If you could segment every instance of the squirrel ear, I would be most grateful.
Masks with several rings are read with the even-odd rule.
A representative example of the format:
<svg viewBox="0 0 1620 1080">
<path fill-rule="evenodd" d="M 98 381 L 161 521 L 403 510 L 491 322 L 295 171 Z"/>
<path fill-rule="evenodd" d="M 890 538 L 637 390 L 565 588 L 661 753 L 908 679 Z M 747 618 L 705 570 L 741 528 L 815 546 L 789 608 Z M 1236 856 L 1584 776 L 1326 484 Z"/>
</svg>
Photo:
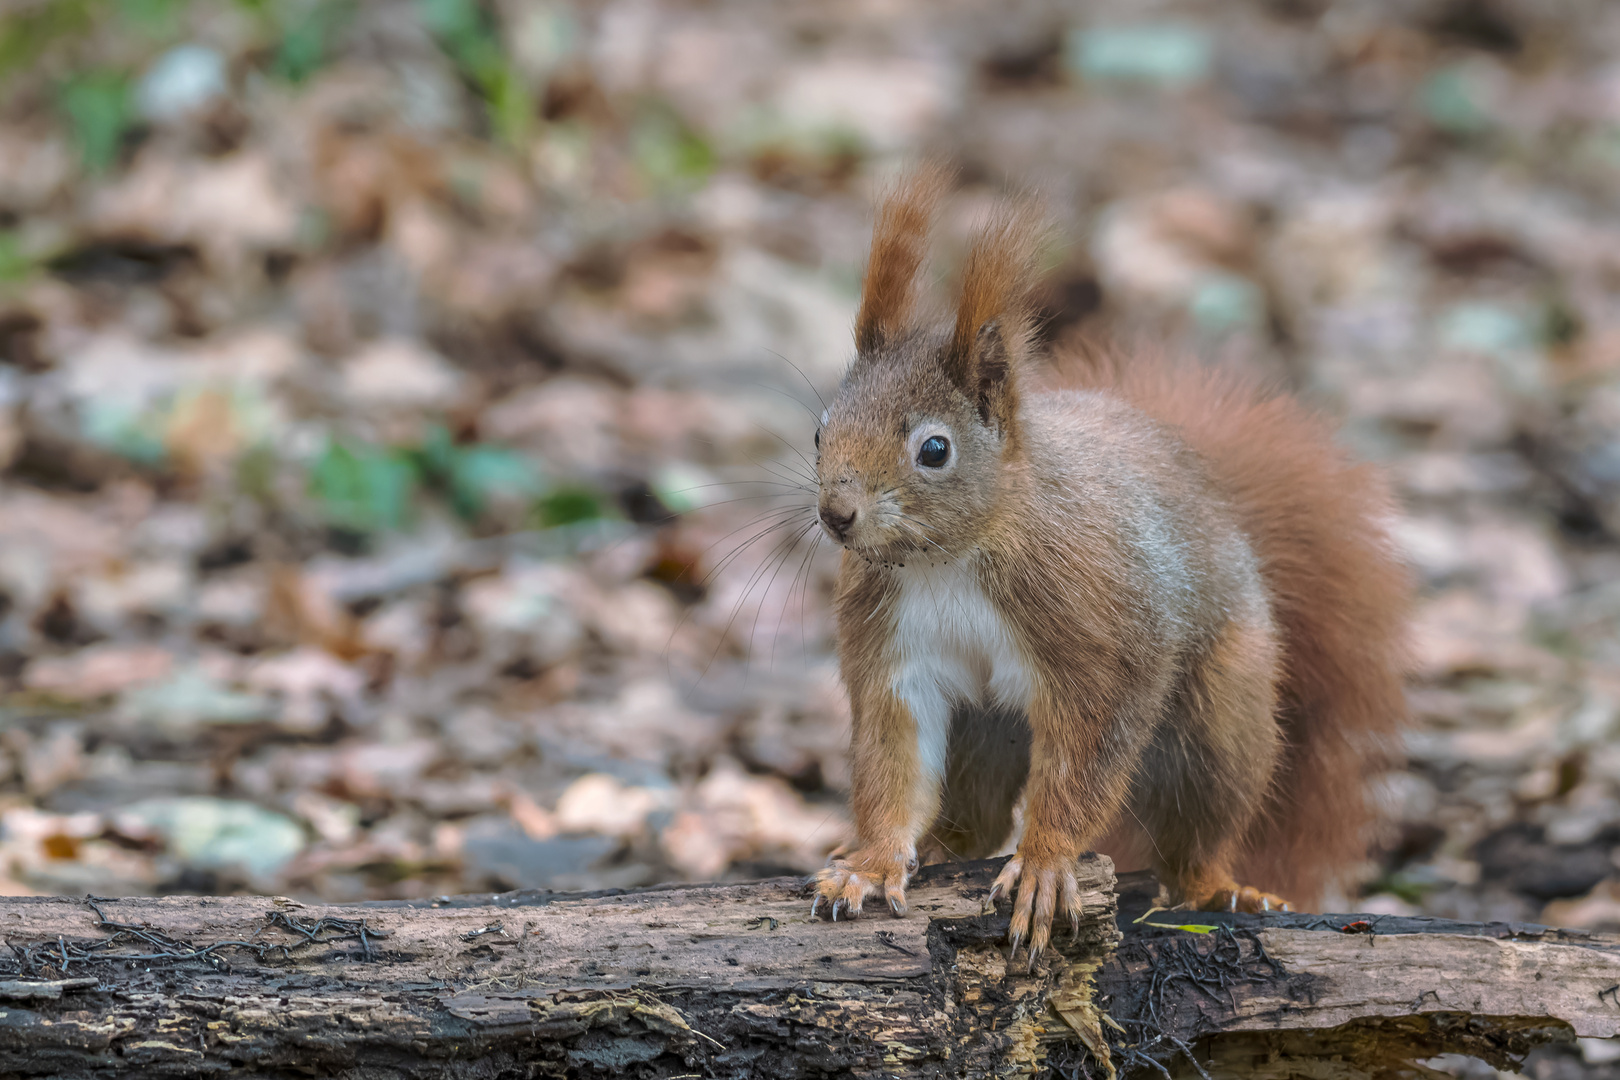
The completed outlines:
<svg viewBox="0 0 1620 1080">
<path fill-rule="evenodd" d="M 1005 429 L 1011 422 L 1015 406 L 1013 371 L 1014 355 L 1000 320 L 992 319 L 982 324 L 975 335 L 965 370 L 958 375 L 950 372 L 960 389 L 975 402 L 982 421 L 988 425 L 994 422 Z"/>
<path fill-rule="evenodd" d="M 946 374 L 965 395 L 974 400 L 987 425 L 993 419 L 1005 429 L 1012 423 L 1016 410 L 1013 366 L 1028 349 L 1033 327 L 1030 296 L 1041 229 L 1040 218 L 1030 200 L 1006 203 L 979 232 L 969 252 L 964 271 L 961 296 L 953 335 L 943 357 Z"/>
<path fill-rule="evenodd" d="M 928 237 L 936 209 L 947 188 L 951 174 L 938 162 L 927 162 L 903 178 L 887 193 L 877 214 L 855 331 L 857 349 L 860 354 L 874 353 L 905 334 L 910 326 L 916 299 L 916 278 L 925 254 Z"/>
</svg>

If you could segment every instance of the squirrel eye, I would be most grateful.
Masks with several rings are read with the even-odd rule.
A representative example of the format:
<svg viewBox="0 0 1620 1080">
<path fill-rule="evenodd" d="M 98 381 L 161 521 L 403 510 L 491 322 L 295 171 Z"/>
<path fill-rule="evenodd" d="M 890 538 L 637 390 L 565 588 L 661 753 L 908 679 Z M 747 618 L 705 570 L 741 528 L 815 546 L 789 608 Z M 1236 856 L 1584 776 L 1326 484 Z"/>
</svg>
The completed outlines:
<svg viewBox="0 0 1620 1080">
<path fill-rule="evenodd" d="M 814 435 L 814 444 L 816 449 L 819 450 L 820 444 L 820 438 L 821 432 L 818 427 Z"/>
<path fill-rule="evenodd" d="M 934 436 L 927 439 L 921 444 L 916 459 L 918 464 L 930 468 L 938 468 L 943 466 L 949 458 L 950 448 L 948 441 L 944 437 Z"/>
</svg>

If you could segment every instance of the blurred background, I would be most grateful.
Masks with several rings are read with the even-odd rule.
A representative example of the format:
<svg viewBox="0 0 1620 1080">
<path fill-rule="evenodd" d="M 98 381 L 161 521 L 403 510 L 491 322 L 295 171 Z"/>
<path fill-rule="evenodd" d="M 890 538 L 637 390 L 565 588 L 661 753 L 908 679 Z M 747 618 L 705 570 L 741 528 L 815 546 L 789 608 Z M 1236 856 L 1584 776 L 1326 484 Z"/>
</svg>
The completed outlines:
<svg viewBox="0 0 1620 1080">
<path fill-rule="evenodd" d="M 1042 301 L 1047 338 L 1157 339 L 1258 367 L 1344 420 L 1346 443 L 1388 467 L 1409 511 L 1397 533 L 1421 579 L 1409 766 L 1387 782 L 1394 826 L 1360 876 L 1360 909 L 1620 928 L 1620 26 L 1610 0 L 1213 0 L 1152 3 L 650 0 L 4 0 L 0 43 L 0 894 L 264 891 L 326 901 L 534 887 L 575 889 L 809 871 L 847 834 L 847 710 L 831 658 L 826 602 L 835 554 L 804 533 L 814 417 L 846 364 L 873 187 L 923 152 L 960 168 L 939 240 L 944 278 L 977 216 L 1010 184 L 1039 190 L 1057 224 Z"/>
</svg>

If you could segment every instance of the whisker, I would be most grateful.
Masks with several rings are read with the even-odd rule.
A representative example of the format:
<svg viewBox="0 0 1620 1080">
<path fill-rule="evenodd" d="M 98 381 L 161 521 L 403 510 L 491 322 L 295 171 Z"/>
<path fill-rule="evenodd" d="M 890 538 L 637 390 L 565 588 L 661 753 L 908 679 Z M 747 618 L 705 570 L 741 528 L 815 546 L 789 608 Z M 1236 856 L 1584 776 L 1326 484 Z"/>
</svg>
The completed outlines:
<svg viewBox="0 0 1620 1080">
<path fill-rule="evenodd" d="M 780 388 L 771 386 L 762 382 L 754 381 L 751 385 L 769 392 L 781 395 L 806 410 L 819 427 L 821 421 L 820 414 L 818 414 L 801 400 L 794 395 Z"/>
<path fill-rule="evenodd" d="M 797 543 L 802 531 L 779 540 L 767 555 L 764 563 L 750 575 L 719 636 L 713 653 L 700 674 L 700 679 L 706 676 L 729 637 L 736 621 L 759 579 L 776 557 L 776 553 L 785 547 L 790 551 L 793 544 Z M 791 526 L 791 522 L 783 522 L 771 527 L 773 531 L 780 528 Z"/>
<path fill-rule="evenodd" d="M 702 510 L 745 502 L 769 499 L 783 499 L 795 497 L 796 493 L 792 492 L 774 492 L 756 495 L 740 496 L 734 498 L 714 501 L 705 503 L 695 509 Z"/>
<path fill-rule="evenodd" d="M 766 513 L 747 525 L 732 531 L 706 549 L 703 554 L 706 554 L 730 536 L 762 521 L 772 518 L 780 518 L 776 522 L 733 549 L 720 559 L 699 584 L 706 587 L 727 566 L 753 543 L 774 530 L 792 524 L 791 515 L 805 512 L 808 508 L 794 507 Z"/>
<path fill-rule="evenodd" d="M 811 466 L 811 462 L 805 457 L 800 447 L 785 438 L 778 433 L 755 421 L 752 426 L 772 437 L 796 454 L 806 466 Z"/>
<path fill-rule="evenodd" d="M 707 590 L 724 570 L 747 550 L 770 534 L 793 524 L 791 515 L 805 512 L 805 507 L 794 507 L 765 513 L 726 534 L 704 549 L 699 558 L 705 556 L 730 537 L 773 518 L 779 519 L 759 530 L 735 546 L 695 583 L 700 590 Z M 665 646 L 666 670 L 673 682 L 672 659 L 668 650 L 678 633 L 693 617 L 700 605 L 694 604 L 688 606 L 672 629 Z"/>
<path fill-rule="evenodd" d="M 754 641 L 757 634 L 758 624 L 771 590 L 780 571 L 809 530 L 814 526 L 811 522 L 790 537 L 790 542 L 786 545 L 782 555 L 777 559 L 769 581 L 761 594 L 761 603 L 757 609 L 748 637 L 748 650 L 751 662 Z M 770 662 L 774 664 L 775 650 L 775 639 L 773 636 Z M 786 604 L 791 601 L 791 585 L 789 594 L 784 600 L 784 616 Z M 778 632 L 781 625 L 779 615 Z"/>
<path fill-rule="evenodd" d="M 962 861 L 962 856 L 943 841 L 937 833 L 930 829 L 928 835 L 954 860 Z M 935 822 L 951 828 L 961 829 L 961 822 L 957 819 L 944 813 L 942 808 L 936 817 Z"/>
<path fill-rule="evenodd" d="M 765 351 L 769 352 L 788 364 L 798 374 L 815 396 L 825 411 L 829 408 L 828 404 L 802 369 L 784 355 L 766 347 Z"/>
<path fill-rule="evenodd" d="M 795 494 L 788 492 L 776 492 L 758 495 L 744 496 L 705 503 L 691 511 L 675 511 L 661 517 L 642 519 L 646 525 L 659 526 L 668 524 L 692 513 L 718 507 L 759 500 L 794 498 Z"/>
<path fill-rule="evenodd" d="M 813 508 L 807 505 L 801 504 L 794 506 L 787 506 L 764 510 L 749 521 L 731 530 L 722 536 L 705 551 L 710 550 L 726 539 L 760 522 L 775 517 L 795 512 L 810 512 Z"/>
<path fill-rule="evenodd" d="M 797 482 L 808 486 L 806 490 L 816 488 L 818 484 L 817 478 L 811 474 L 799 472 L 793 462 L 782 459 L 769 463 L 754 461 L 757 466 L 784 481 L 791 483 Z"/>
<path fill-rule="evenodd" d="M 808 595 L 808 591 L 814 568 L 814 557 L 823 535 L 817 530 L 812 535 L 811 542 L 807 545 L 805 555 L 790 584 L 787 600 L 791 605 L 794 584 L 800 584 L 800 605 L 801 657 L 808 667 L 808 646 L 806 630 Z M 780 615 L 777 633 L 780 636 Z M 773 640 L 773 663 L 774 661 L 774 638 Z"/>
<path fill-rule="evenodd" d="M 752 546 L 773 533 L 793 525 L 791 519 L 785 518 L 760 530 L 727 553 L 699 582 L 700 588 L 706 588 L 733 562 Z M 691 605 L 682 615 L 671 632 L 670 638 L 666 645 L 666 667 L 673 676 L 668 648 L 675 636 L 695 614 L 700 605 Z M 700 680 L 712 664 L 729 630 L 730 620 L 722 633 L 714 654 L 706 664 L 699 676 Z M 735 619 L 735 609 L 731 618 Z"/>
<path fill-rule="evenodd" d="M 903 512 L 898 512 L 897 516 L 900 521 L 914 532 L 917 537 L 932 545 L 948 558 L 952 557 L 950 552 L 936 541 L 927 535 L 925 531 L 929 526 L 925 523 Z"/>
<path fill-rule="evenodd" d="M 779 459 L 769 462 L 764 462 L 750 454 L 744 454 L 756 468 L 769 472 L 780 480 L 806 483 L 813 487 L 819 482 L 813 474 L 813 467 L 809 473 L 795 471 L 788 476 L 776 471 L 772 466 L 790 466 L 794 463 Z M 712 437 L 696 435 L 692 436 L 694 442 L 712 447 L 720 447 L 720 443 Z M 754 426 L 782 442 L 790 448 L 794 448 L 793 444 L 756 422 Z M 772 481 L 732 481 L 736 483 L 768 483 Z"/>
<path fill-rule="evenodd" d="M 679 489 L 672 490 L 669 494 L 682 494 L 719 487 L 735 487 L 745 485 L 766 485 L 780 487 L 800 488 L 803 486 L 778 480 L 770 480 L 754 479 L 748 480 L 719 481 L 703 484 L 693 485 Z"/>
</svg>

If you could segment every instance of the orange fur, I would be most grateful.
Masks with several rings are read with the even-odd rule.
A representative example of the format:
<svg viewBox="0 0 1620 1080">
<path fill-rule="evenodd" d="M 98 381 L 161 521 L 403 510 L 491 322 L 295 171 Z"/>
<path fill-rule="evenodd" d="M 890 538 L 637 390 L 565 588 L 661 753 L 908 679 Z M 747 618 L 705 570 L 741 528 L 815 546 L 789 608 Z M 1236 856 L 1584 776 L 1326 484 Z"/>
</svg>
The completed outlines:
<svg viewBox="0 0 1620 1080">
<path fill-rule="evenodd" d="M 1285 650 L 1279 712 L 1286 738 L 1283 762 L 1267 794 L 1265 810 L 1246 839 L 1240 874 L 1308 905 L 1333 878 L 1366 854 L 1373 814 L 1367 795 L 1368 776 L 1387 764 L 1393 739 L 1407 716 L 1401 679 L 1406 666 L 1403 630 L 1413 584 L 1385 529 L 1397 511 L 1381 475 L 1335 445 L 1329 419 L 1232 371 L 1179 362 L 1151 352 L 1125 359 L 1113 353 L 1079 351 L 1059 359 L 1062 384 L 1112 392 L 1176 429 L 1208 462 L 1215 481 L 1229 495 L 1258 554 Z"/>
</svg>

